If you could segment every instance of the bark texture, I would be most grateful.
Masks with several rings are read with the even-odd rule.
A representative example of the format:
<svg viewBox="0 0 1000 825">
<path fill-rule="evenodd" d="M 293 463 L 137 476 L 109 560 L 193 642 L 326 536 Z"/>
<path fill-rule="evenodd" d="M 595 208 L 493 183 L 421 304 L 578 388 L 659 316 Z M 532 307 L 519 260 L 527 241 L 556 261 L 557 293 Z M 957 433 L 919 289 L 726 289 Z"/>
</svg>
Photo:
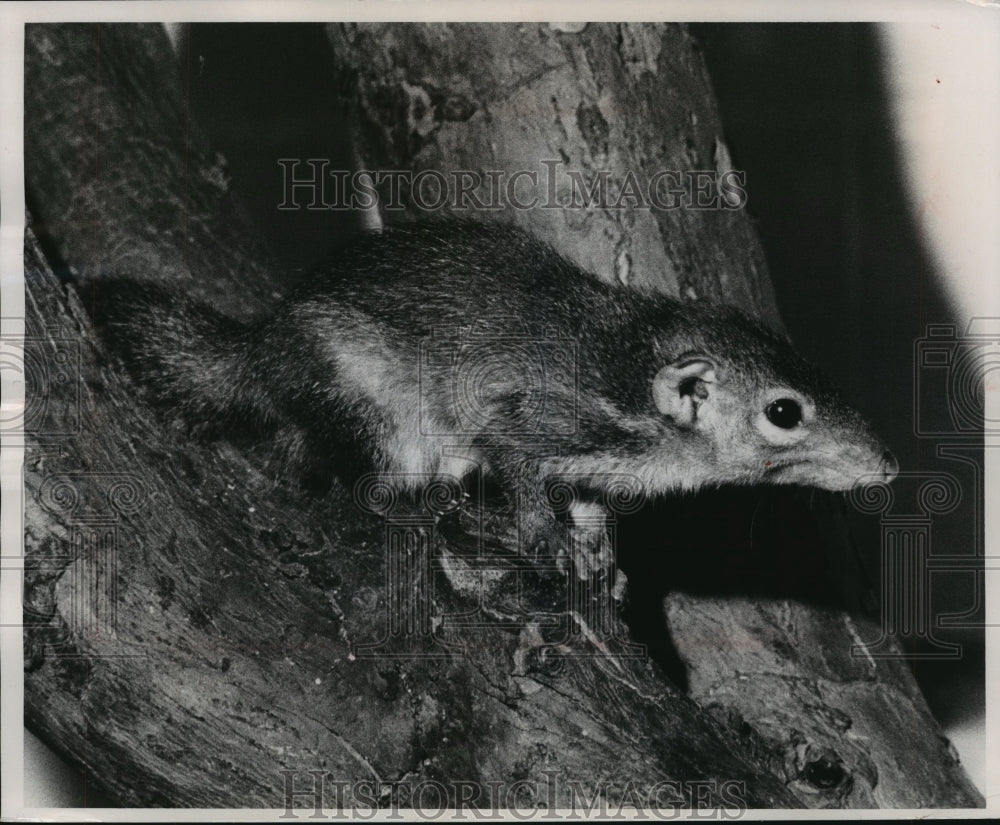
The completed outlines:
<svg viewBox="0 0 1000 825">
<path fill-rule="evenodd" d="M 228 192 L 223 168 L 185 117 L 182 77 L 164 70 L 174 60 L 158 27 L 62 25 L 26 28 L 26 175 L 42 252 L 29 233 L 25 247 L 29 413 L 25 467 L 25 697 L 27 722 L 124 805 L 284 807 L 288 787 L 301 791 L 299 805 L 409 802 L 418 783 L 437 782 L 451 804 L 480 788 L 479 806 L 571 804 L 574 789 L 589 795 L 602 786 L 611 807 L 656 795 L 660 805 L 703 803 L 754 807 L 981 804 L 937 732 L 905 668 L 859 663 L 842 653 L 854 620 L 793 602 L 726 602 L 675 595 L 668 604 L 672 636 L 690 668 L 694 699 L 681 694 L 647 658 L 630 655 L 627 630 L 614 616 L 603 617 L 597 642 L 587 623 L 566 618 L 549 627 L 565 583 L 550 572 L 523 568 L 510 550 L 510 514 L 483 510 L 438 522 L 421 502 L 398 501 L 373 488 L 362 497 L 338 488 L 322 499 L 271 478 L 257 450 L 194 440 L 152 413 L 114 361 L 103 356 L 76 291 L 53 276 L 50 263 L 88 278 L 140 275 L 197 294 L 236 316 L 263 310 L 281 289 Z M 480 26 L 330 27 L 347 98 L 359 104 L 359 143 L 372 167 L 509 168 L 565 151 L 575 164 L 691 168 L 718 154 L 718 129 L 701 60 L 682 28 L 590 26 L 577 35 L 527 24 L 499 29 Z M 741 211 L 567 215 L 552 209 L 536 231 L 606 277 L 684 294 L 724 296 L 774 321 L 776 315 L 753 232 Z M 408 559 L 408 577 L 387 588 L 387 567 Z M 468 537 L 483 527 L 490 563 Z M 915 727 L 904 732 L 885 723 L 890 711 Z M 416 623 L 399 633 L 388 619 L 401 615 Z"/>
</svg>

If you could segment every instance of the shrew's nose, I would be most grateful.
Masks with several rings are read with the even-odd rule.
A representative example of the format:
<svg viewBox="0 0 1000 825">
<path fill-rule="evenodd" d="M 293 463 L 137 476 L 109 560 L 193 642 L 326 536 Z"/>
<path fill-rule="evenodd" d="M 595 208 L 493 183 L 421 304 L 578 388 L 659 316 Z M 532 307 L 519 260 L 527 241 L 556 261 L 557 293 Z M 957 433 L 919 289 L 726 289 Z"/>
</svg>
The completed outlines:
<svg viewBox="0 0 1000 825">
<path fill-rule="evenodd" d="M 886 483 L 892 481 L 899 473 L 899 465 L 897 460 L 890 450 L 886 450 L 882 456 L 880 464 L 880 469 L 884 477 L 883 479 Z"/>
</svg>

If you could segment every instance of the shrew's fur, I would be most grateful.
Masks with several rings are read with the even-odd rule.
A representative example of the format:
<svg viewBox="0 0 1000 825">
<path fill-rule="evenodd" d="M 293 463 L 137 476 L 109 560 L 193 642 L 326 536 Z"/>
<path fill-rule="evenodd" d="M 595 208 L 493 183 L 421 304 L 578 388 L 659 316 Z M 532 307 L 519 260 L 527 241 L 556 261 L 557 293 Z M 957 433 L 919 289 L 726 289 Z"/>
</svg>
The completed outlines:
<svg viewBox="0 0 1000 825">
<path fill-rule="evenodd" d="M 437 475 L 461 475 L 476 464 L 495 477 L 540 519 L 548 513 L 542 489 L 547 476 L 569 476 L 598 492 L 623 475 L 638 481 L 647 494 L 735 483 L 791 483 L 846 490 L 864 476 L 891 479 L 896 463 L 857 413 L 838 399 L 826 380 L 782 339 L 736 309 L 705 302 L 684 303 L 605 284 L 521 230 L 494 224 L 444 222 L 412 226 L 365 237 L 321 267 L 268 317 L 246 326 L 147 285 L 119 282 L 96 285 L 94 302 L 111 342 L 144 386 L 192 423 L 249 426 L 260 432 L 293 426 L 306 435 L 306 452 L 347 480 L 369 469 L 395 474 L 403 486 L 418 487 Z M 776 400 L 801 410 L 801 423 L 775 427 L 768 411 Z"/>
</svg>

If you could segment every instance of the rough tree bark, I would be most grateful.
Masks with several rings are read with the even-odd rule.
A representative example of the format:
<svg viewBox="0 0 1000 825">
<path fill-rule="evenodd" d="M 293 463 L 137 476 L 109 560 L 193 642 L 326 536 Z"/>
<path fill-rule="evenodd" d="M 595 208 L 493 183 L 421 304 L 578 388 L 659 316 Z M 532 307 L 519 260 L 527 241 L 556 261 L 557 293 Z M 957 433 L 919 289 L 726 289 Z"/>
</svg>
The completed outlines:
<svg viewBox="0 0 1000 825">
<path fill-rule="evenodd" d="M 905 668 L 851 660 L 837 640 L 854 635 L 852 619 L 802 604 L 671 599 L 671 634 L 691 667 L 695 701 L 676 690 L 646 658 L 627 656 L 628 631 L 613 618 L 600 655 L 572 626 L 546 627 L 562 582 L 517 565 L 509 550 L 509 513 L 487 511 L 458 514 L 462 527 L 482 518 L 494 562 L 483 591 L 461 586 L 477 568 L 469 530 L 442 533 L 419 504 L 386 501 L 371 489 L 366 513 L 339 487 L 321 499 L 269 477 L 261 451 L 193 440 L 149 411 L 113 360 L 104 359 L 76 292 L 52 276 L 50 262 L 92 279 L 128 273 L 191 290 L 237 316 L 259 312 L 281 290 L 228 192 L 220 166 L 188 122 L 168 46 L 157 26 L 29 26 L 26 33 L 26 176 L 44 256 L 29 234 L 25 256 L 30 411 L 25 462 L 26 721 L 124 805 L 284 806 L 286 782 L 308 793 L 325 770 L 325 804 L 360 802 L 335 783 L 382 782 L 378 802 L 407 804 L 407 787 L 437 780 L 452 803 L 496 781 L 504 794 L 478 804 L 568 805 L 573 784 L 588 793 L 610 778 L 612 800 L 660 787 L 660 800 L 733 804 L 733 787 L 750 807 L 845 805 L 975 805 L 981 802 L 950 755 Z M 725 166 L 704 69 L 683 29 L 592 26 L 577 36 L 537 27 L 394 27 L 330 27 L 338 58 L 356 81 L 367 161 L 399 168 L 474 168 L 536 160 L 558 145 L 583 168 L 604 163 L 626 145 L 638 169 Z M 725 296 L 773 320 L 776 316 L 757 246 L 744 215 L 707 213 L 606 217 L 558 232 L 552 216 L 538 231 L 603 275 L 678 292 Z M 405 516 L 418 565 L 404 592 L 386 593 L 387 544 Z M 390 596 L 432 619 L 423 634 L 386 635 Z M 530 103 L 521 127 L 484 113 Z M 562 138 L 539 146 L 540 105 Z M 689 640 L 751 638 L 754 646 L 714 644 L 710 656 Z M 893 707 L 911 730 L 888 736 L 884 718 Z M 835 759 L 846 769 L 832 781 L 822 768 Z M 636 106 L 634 123 L 619 117 Z"/>
</svg>

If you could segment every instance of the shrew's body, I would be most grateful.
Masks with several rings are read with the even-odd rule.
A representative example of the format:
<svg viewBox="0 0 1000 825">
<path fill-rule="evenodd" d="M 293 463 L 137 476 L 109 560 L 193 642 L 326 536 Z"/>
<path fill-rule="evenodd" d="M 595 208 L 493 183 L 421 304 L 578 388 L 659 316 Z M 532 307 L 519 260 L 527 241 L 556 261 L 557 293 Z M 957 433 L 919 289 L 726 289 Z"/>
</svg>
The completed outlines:
<svg viewBox="0 0 1000 825">
<path fill-rule="evenodd" d="M 521 230 L 492 224 L 449 222 L 412 226 L 365 237 L 320 268 L 269 317 L 247 326 L 137 284 L 110 288 L 102 316 L 132 368 L 155 395 L 195 422 L 245 423 L 262 430 L 293 425 L 304 434 L 307 453 L 346 479 L 370 469 L 392 474 L 400 485 L 417 488 L 436 476 L 459 476 L 477 465 L 518 496 L 525 523 L 542 532 L 552 513 L 545 501 L 544 480 L 562 476 L 599 493 L 624 476 L 638 480 L 647 495 L 728 484 L 791 483 L 842 491 L 863 480 L 893 478 L 897 463 L 857 413 L 839 400 L 823 377 L 780 338 L 733 308 L 705 302 L 687 303 L 604 284 Z"/>
</svg>

